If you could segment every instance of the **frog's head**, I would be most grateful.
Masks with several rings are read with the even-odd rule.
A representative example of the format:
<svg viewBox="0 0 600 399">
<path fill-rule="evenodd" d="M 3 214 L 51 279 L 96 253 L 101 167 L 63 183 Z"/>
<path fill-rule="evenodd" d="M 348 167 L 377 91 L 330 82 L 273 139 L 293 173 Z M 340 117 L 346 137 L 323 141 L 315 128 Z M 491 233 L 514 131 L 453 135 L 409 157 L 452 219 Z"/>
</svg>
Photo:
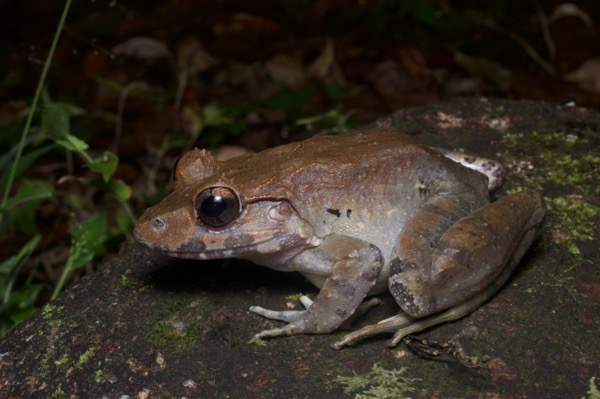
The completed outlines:
<svg viewBox="0 0 600 399">
<path fill-rule="evenodd" d="M 181 185 L 161 202 L 148 210 L 141 216 L 136 226 L 134 234 L 138 242 L 152 249 L 180 258 L 209 259 L 233 257 L 247 259 L 263 264 L 272 262 L 279 263 L 284 261 L 309 245 L 312 235 L 311 230 L 286 199 L 260 198 L 248 199 L 231 184 L 209 178 L 195 184 Z"/>
</svg>

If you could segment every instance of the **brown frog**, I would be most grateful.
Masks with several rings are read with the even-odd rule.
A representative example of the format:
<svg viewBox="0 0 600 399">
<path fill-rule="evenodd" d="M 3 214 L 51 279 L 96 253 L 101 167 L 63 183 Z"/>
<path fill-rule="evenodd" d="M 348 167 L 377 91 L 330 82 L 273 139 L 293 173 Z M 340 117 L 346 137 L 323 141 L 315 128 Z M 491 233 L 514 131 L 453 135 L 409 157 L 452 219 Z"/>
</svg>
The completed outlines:
<svg viewBox="0 0 600 399">
<path fill-rule="evenodd" d="M 306 310 L 273 311 L 254 306 L 250 310 L 267 318 L 283 321 L 286 325 L 260 332 L 254 337 L 261 338 L 311 333 L 329 333 L 379 301 L 375 299 L 363 302 L 366 297 L 389 291 L 403 312 L 395 316 L 347 335 L 331 346 L 336 350 L 362 337 L 384 332 L 395 332 L 389 344 L 393 347 L 405 336 L 433 325 L 464 316 L 488 300 L 506 281 L 534 239 L 544 215 L 544 207 L 540 194 L 531 190 L 515 193 L 490 203 L 488 190 L 499 186 L 504 172 L 494 161 L 428 148 L 389 127 L 377 127 L 340 136 L 323 136 L 217 162 L 207 151 L 196 149 L 182 156 L 175 167 L 174 192 L 143 214 L 135 229 L 135 238 L 145 246 L 175 257 L 200 259 L 241 258 L 278 270 L 299 272 L 321 289 L 314 302 L 304 296 L 301 300 Z"/>
</svg>

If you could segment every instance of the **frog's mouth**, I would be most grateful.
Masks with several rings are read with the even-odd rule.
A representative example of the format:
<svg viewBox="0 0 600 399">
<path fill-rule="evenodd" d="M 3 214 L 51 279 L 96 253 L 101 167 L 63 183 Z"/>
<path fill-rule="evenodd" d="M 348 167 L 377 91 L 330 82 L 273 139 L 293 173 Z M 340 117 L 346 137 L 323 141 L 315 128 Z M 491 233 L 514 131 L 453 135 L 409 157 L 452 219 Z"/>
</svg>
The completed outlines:
<svg viewBox="0 0 600 399">
<path fill-rule="evenodd" d="M 252 260 L 266 256 L 290 255 L 307 246 L 307 239 L 296 234 L 284 233 L 277 231 L 263 231 L 255 234 L 245 233 L 223 237 L 214 236 L 188 241 L 177 246 L 149 241 L 136 229 L 134 233 L 135 240 L 150 249 L 172 257 L 187 259 L 206 260 L 228 258 L 239 258 Z"/>
</svg>

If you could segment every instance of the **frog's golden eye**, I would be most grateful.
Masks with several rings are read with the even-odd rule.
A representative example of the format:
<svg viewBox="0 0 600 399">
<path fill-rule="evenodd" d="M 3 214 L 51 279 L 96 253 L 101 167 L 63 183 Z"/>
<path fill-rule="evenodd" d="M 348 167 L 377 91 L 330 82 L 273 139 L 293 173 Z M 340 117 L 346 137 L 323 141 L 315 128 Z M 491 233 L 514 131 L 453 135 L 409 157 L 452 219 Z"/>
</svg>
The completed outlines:
<svg viewBox="0 0 600 399">
<path fill-rule="evenodd" d="M 241 211 L 241 203 L 239 198 L 235 191 L 227 187 L 211 187 L 204 190 L 198 194 L 195 200 L 195 208 L 197 213 L 197 217 L 200 222 L 211 227 L 223 227 L 234 221 Z"/>
</svg>

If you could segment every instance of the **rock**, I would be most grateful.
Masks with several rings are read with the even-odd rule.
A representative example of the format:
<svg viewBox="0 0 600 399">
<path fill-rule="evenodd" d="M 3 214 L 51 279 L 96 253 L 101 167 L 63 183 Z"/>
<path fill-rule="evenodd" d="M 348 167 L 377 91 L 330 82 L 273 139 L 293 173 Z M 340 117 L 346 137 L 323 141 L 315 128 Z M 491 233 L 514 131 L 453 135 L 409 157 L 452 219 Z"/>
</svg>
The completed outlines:
<svg viewBox="0 0 600 399">
<path fill-rule="evenodd" d="M 120 255 L 70 289 L 28 321 L 15 328 L 0 343 L 0 398 L 348 398 L 373 386 L 383 392 L 410 392 L 411 397 L 505 397 L 585 397 L 592 377 L 600 378 L 600 278 L 598 274 L 598 214 L 593 211 L 599 200 L 600 114 L 589 110 L 535 102 L 482 99 L 457 99 L 432 106 L 402 110 L 376 123 L 394 125 L 428 144 L 495 157 L 498 152 L 509 169 L 509 179 L 503 190 L 540 184 L 550 211 L 540 239 L 529 252 L 507 285 L 485 305 L 460 321 L 435 327 L 389 350 L 377 336 L 340 351 L 332 351 L 328 345 L 345 332 L 319 336 L 297 336 L 252 343 L 253 334 L 277 323 L 249 313 L 251 304 L 277 309 L 300 305 L 285 296 L 317 292 L 300 275 L 277 272 L 241 261 L 183 261 L 152 253 L 131 242 Z M 390 296 L 382 296 L 384 303 L 357 321 L 353 328 L 393 315 L 397 308 Z M 337 377 L 352 377 L 363 375 L 367 386 L 345 394 L 348 384 Z M 576 230 L 590 240 L 575 240 L 571 234 Z M 391 376 L 386 379 L 374 378 L 378 374 Z M 572 213 L 578 206 L 586 212 Z"/>
</svg>

